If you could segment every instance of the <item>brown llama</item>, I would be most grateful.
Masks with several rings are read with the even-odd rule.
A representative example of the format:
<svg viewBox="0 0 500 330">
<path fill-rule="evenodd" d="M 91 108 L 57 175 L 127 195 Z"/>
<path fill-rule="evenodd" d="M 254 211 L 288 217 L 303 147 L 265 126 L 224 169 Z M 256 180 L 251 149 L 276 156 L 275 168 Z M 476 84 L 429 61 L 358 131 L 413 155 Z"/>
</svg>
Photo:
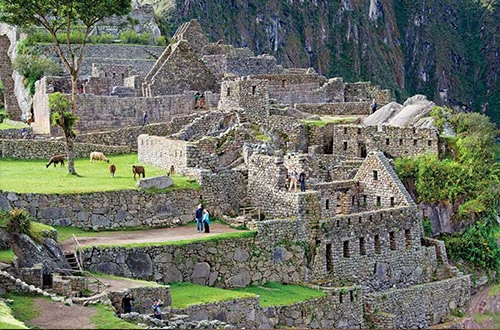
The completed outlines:
<svg viewBox="0 0 500 330">
<path fill-rule="evenodd" d="M 145 178 L 145 170 L 143 166 L 137 166 L 133 165 L 132 168 L 133 172 L 134 180 L 136 180 L 136 173 L 139 177 L 140 179 L 141 175 L 142 173 L 142 177 Z"/>
</svg>

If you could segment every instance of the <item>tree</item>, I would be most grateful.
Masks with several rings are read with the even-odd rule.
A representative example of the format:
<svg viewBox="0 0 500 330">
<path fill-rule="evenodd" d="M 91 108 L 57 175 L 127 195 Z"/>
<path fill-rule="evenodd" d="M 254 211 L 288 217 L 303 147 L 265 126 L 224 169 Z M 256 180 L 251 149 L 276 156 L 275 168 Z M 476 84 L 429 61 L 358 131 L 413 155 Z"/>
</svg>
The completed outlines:
<svg viewBox="0 0 500 330">
<path fill-rule="evenodd" d="M 82 66 L 85 50 L 89 35 L 96 24 L 106 17 L 114 15 L 121 16 L 126 15 L 131 9 L 131 0 L 15 0 L 0 0 L 0 22 L 26 27 L 34 25 L 44 27 L 51 36 L 54 45 L 64 67 L 71 77 L 72 87 L 71 97 L 72 103 L 72 112 L 76 117 L 77 101 L 77 80 Z M 84 35 L 83 42 L 78 45 L 71 45 L 70 38 L 72 29 L 84 25 Z M 72 144 L 67 146 L 68 158 L 73 158 Z M 76 174 L 73 163 L 67 167 L 70 174 Z M 61 31 L 66 36 L 62 40 L 57 37 Z M 66 49 L 63 49 L 64 40 Z M 74 137 L 69 140 L 73 142 Z"/>
<path fill-rule="evenodd" d="M 63 130 L 66 141 L 66 152 L 68 160 L 68 168 L 69 174 L 76 175 L 74 168 L 73 146 L 76 135 L 73 129 L 78 119 L 78 118 L 71 110 L 73 101 L 65 95 L 59 92 L 49 95 L 49 106 L 51 113 L 51 120 L 52 126 L 59 126 Z"/>
</svg>

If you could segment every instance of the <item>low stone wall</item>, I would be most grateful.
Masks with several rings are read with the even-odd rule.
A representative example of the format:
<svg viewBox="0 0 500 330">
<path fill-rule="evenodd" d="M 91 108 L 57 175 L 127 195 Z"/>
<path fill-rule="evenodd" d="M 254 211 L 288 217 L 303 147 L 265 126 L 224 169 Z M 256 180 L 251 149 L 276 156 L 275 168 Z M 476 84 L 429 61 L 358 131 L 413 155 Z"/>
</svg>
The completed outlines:
<svg viewBox="0 0 500 330">
<path fill-rule="evenodd" d="M 0 157 L 10 157 L 22 159 L 48 159 L 53 156 L 62 154 L 65 155 L 65 142 L 56 140 L 0 140 Z M 96 144 L 75 143 L 74 148 L 74 152 L 75 158 L 84 158 L 89 157 L 90 153 L 94 151 L 98 151 L 103 152 L 106 156 L 130 153 L 131 152 L 131 148 L 127 146 L 111 146 Z"/>
<path fill-rule="evenodd" d="M 22 194 L 0 191 L 0 206 L 8 203 L 10 207 L 24 208 L 32 214 L 37 221 L 51 225 L 75 226 L 83 228 L 108 229 L 138 226 L 165 226 L 185 224 L 193 219 L 193 215 L 198 203 L 198 191 L 192 190 L 179 190 L 163 193 L 149 193 L 145 191 L 131 190 L 64 195 L 56 194 L 49 195 L 37 194 Z"/>
<path fill-rule="evenodd" d="M 231 324 L 239 328 L 243 328 L 252 329 L 259 328 L 262 317 L 258 319 L 260 309 L 258 297 L 249 298 L 195 305 L 180 309 L 172 309 L 173 314 L 189 315 L 190 319 L 195 321 L 208 320 L 217 320 Z"/>
<path fill-rule="evenodd" d="M 43 268 L 42 264 L 37 264 L 32 267 L 26 268 L 20 268 L 19 271 L 20 278 L 25 282 L 30 285 L 34 285 L 36 287 L 42 288 L 43 286 Z"/>
<path fill-rule="evenodd" d="M 324 115 L 369 115 L 371 114 L 370 102 L 341 102 L 337 103 L 323 103 L 317 104 L 311 103 L 295 104 L 294 108 L 300 111 L 313 114 Z"/>
<path fill-rule="evenodd" d="M 371 320 L 376 328 L 387 326 L 387 317 L 383 318 L 384 324 L 377 324 L 377 315 L 383 313 L 389 316 L 392 314 L 392 323 L 391 328 L 401 328 L 416 329 L 425 328 L 440 323 L 443 318 L 451 313 L 454 309 L 459 308 L 463 309 L 468 306 L 470 299 L 470 275 L 418 285 L 403 289 L 396 289 L 384 291 L 366 296 L 365 299 L 365 311 L 368 315 L 368 319 L 372 314 L 376 318 Z"/>
<path fill-rule="evenodd" d="M 0 139 L 21 139 L 22 137 L 21 133 L 22 129 L 20 128 L 10 128 L 12 129 L 8 129 L 0 130 Z M 26 132 L 27 130 L 26 136 L 25 138 L 29 139 L 33 138 L 33 131 L 31 127 L 26 127 Z"/>
<path fill-rule="evenodd" d="M 146 134 L 156 136 L 165 136 L 173 134 L 179 131 L 184 126 L 190 123 L 195 119 L 203 115 L 205 112 L 198 112 L 188 115 L 175 117 L 169 122 L 151 124 L 143 126 L 126 127 L 110 131 L 86 133 L 78 135 L 76 139 L 77 142 L 84 143 L 107 145 L 123 145 L 131 147 L 133 150 L 137 150 L 137 143 L 139 135 Z"/>
<path fill-rule="evenodd" d="M 118 247 L 109 248 L 91 247 L 85 249 L 84 262 L 85 268 L 113 275 L 159 281 L 166 283 L 177 281 L 187 281 L 199 284 L 226 288 L 233 287 L 244 287 L 251 284 L 258 284 L 262 282 L 273 281 L 288 283 L 294 283 L 305 280 L 307 276 L 304 247 L 298 244 L 284 246 L 263 239 L 251 238 L 236 238 L 217 241 L 208 241 L 179 245 L 169 245 L 134 248 Z"/>
<path fill-rule="evenodd" d="M 152 314 L 152 305 L 153 299 L 159 299 L 164 302 L 164 307 L 162 309 L 162 313 L 164 317 L 169 314 L 169 311 L 171 303 L 171 295 L 169 286 L 156 286 L 154 287 L 138 287 L 115 291 L 107 292 L 107 295 L 115 308 L 119 313 L 124 313 L 121 304 L 126 292 L 130 292 L 135 299 L 132 303 L 132 311 L 142 314 Z"/>
</svg>

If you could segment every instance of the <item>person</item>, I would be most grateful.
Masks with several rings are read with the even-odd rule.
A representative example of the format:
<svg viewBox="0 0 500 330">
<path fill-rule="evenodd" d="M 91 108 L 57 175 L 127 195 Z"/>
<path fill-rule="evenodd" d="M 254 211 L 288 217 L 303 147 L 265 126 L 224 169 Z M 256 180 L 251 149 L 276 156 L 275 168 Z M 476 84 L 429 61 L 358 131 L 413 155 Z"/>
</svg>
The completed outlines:
<svg viewBox="0 0 500 330">
<path fill-rule="evenodd" d="M 147 111 L 144 111 L 143 113 L 142 122 L 142 126 L 146 126 L 144 125 L 148 124 L 148 115 Z"/>
<path fill-rule="evenodd" d="M 204 205 L 200 204 L 197 209 L 195 215 L 196 220 L 197 224 L 197 232 L 199 233 L 203 231 L 203 206 Z"/>
<path fill-rule="evenodd" d="M 122 308 L 125 314 L 127 313 L 131 313 L 132 311 L 132 306 L 131 302 L 135 300 L 135 299 L 130 292 L 127 292 L 123 298 L 122 299 Z"/>
<path fill-rule="evenodd" d="M 306 190 L 306 184 L 305 179 L 306 181 L 306 175 L 304 170 L 303 169 L 299 175 L 299 180 L 301 187 L 301 192 L 305 192 Z"/>
<path fill-rule="evenodd" d="M 28 133 L 27 129 L 26 128 L 22 128 L 21 133 L 21 138 L 24 139 L 25 139 Z"/>
<path fill-rule="evenodd" d="M 195 95 L 195 109 L 199 109 L 198 108 L 200 101 L 200 97 L 201 97 L 199 92 L 197 91 Z"/>
<path fill-rule="evenodd" d="M 162 315 L 161 308 L 159 307 L 163 306 L 163 302 L 160 300 L 156 298 L 155 298 L 152 305 L 153 313 L 153 317 L 160 320 L 162 319 Z"/>
<path fill-rule="evenodd" d="M 289 174 L 290 179 L 290 183 L 289 190 L 290 192 L 292 189 L 293 186 L 295 190 L 296 193 L 297 191 L 297 173 L 294 168 L 292 168 Z"/>
<path fill-rule="evenodd" d="M 204 103 L 205 101 L 205 97 L 203 92 L 200 97 L 200 108 L 202 108 L 203 109 L 205 105 Z"/>
<path fill-rule="evenodd" d="M 29 113 L 28 118 L 26 122 L 28 126 L 32 126 L 31 125 L 33 121 L 33 118 L 31 114 L 30 115 Z"/>
<path fill-rule="evenodd" d="M 203 222 L 205 231 L 205 233 L 210 233 L 210 215 L 208 210 L 204 210 Z"/>
<path fill-rule="evenodd" d="M 21 121 L 25 123 L 27 122 L 27 115 L 26 113 L 22 113 L 21 116 Z"/>
<path fill-rule="evenodd" d="M 375 99 L 373 99 L 371 105 L 371 109 L 373 114 L 377 109 L 377 105 L 378 106 Z"/>
</svg>

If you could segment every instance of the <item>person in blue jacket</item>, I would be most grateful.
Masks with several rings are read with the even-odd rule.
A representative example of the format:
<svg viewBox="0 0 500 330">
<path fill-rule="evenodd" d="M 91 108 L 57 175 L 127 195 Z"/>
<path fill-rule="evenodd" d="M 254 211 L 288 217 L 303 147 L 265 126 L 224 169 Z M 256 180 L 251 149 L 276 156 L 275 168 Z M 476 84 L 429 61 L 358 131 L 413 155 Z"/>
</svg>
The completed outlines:
<svg viewBox="0 0 500 330">
<path fill-rule="evenodd" d="M 196 211 L 195 216 L 197 224 L 197 231 L 198 233 L 203 232 L 203 206 L 204 205 L 200 204 Z"/>
<path fill-rule="evenodd" d="M 203 221 L 204 225 L 205 233 L 210 233 L 210 215 L 208 210 L 205 210 L 204 212 Z"/>
</svg>

